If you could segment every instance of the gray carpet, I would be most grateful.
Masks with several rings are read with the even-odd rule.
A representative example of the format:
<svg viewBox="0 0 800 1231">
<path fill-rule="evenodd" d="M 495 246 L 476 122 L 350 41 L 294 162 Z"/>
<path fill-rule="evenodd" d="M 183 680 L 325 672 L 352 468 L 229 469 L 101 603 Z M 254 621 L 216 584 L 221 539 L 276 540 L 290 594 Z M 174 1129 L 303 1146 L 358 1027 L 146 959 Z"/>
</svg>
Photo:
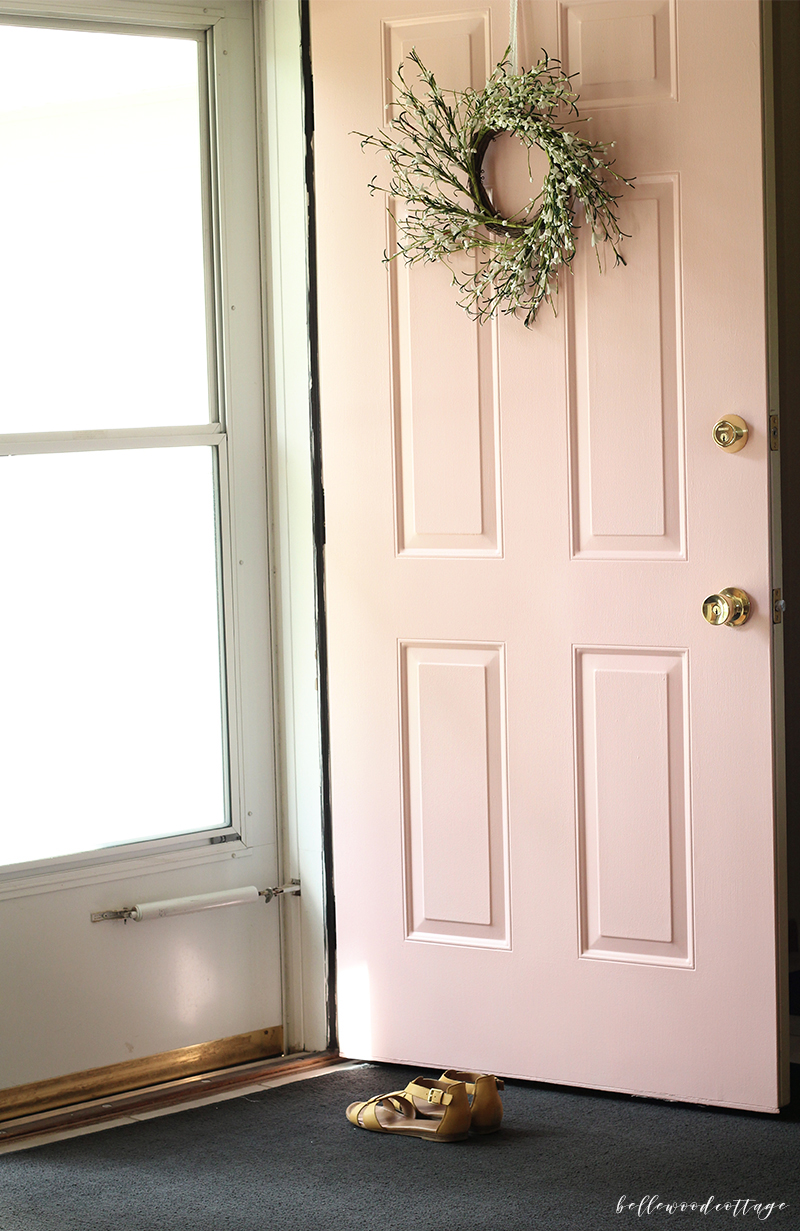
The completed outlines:
<svg viewBox="0 0 800 1231">
<path fill-rule="evenodd" d="M 642 1227 L 735 1228 L 759 1224 L 800 1229 L 800 1069 L 794 1065 L 795 1092 L 792 1106 L 776 1116 L 708 1109 L 524 1083 L 509 1083 L 504 1094 L 505 1120 L 501 1133 L 447 1146 L 371 1133 L 350 1126 L 343 1115 L 348 1101 L 404 1086 L 416 1070 L 371 1065 L 168 1116 L 0 1157 L 0 1230 L 7 1231 L 311 1231 L 358 1229 L 377 1231 L 505 1231 L 533 1228 L 545 1231 Z M 635 1202 L 656 1194 L 669 1201 L 788 1203 L 786 1209 L 675 1210 L 616 1210 L 621 1196 Z"/>
</svg>

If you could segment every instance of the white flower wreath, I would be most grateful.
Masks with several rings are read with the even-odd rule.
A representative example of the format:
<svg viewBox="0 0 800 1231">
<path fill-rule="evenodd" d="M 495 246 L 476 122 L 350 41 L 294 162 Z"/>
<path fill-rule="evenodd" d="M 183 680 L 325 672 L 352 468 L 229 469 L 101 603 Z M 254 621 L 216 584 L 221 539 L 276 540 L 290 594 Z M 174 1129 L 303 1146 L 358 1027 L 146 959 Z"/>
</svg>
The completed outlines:
<svg viewBox="0 0 800 1231">
<path fill-rule="evenodd" d="M 483 322 L 497 313 L 520 314 L 530 327 L 543 300 L 554 306 L 559 268 L 569 266 L 575 254 L 576 205 L 581 205 L 595 246 L 608 241 L 618 263 L 625 263 L 618 246 L 623 238 L 606 176 L 629 185 L 606 158 L 609 144 L 589 141 L 564 125 L 578 120 L 577 98 L 559 62 L 546 56 L 529 70 L 512 71 L 508 52 L 481 90 L 443 91 L 414 49 L 408 57 L 416 67 L 426 92 L 421 96 L 406 84 L 401 64 L 389 132 L 361 136 L 363 145 L 383 150 L 392 170 L 388 187 L 382 190 L 373 177 L 369 188 L 405 202 L 408 208 L 398 220 L 398 250 L 409 264 L 445 259 L 457 253 L 481 253 L 474 272 L 452 272 L 453 283 L 461 291 L 460 305 L 473 317 Z M 515 134 L 526 147 L 539 146 L 548 157 L 549 167 L 540 194 L 514 216 L 506 219 L 496 211 L 482 181 L 482 162 L 491 140 L 503 131 Z"/>
</svg>

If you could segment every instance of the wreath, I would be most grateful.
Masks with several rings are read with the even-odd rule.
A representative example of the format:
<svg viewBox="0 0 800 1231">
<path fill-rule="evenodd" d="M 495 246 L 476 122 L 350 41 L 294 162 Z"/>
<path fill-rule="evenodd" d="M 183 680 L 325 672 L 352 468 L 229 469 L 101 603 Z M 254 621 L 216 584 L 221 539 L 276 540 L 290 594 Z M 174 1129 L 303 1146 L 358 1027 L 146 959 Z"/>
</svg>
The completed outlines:
<svg viewBox="0 0 800 1231">
<path fill-rule="evenodd" d="M 407 57 L 417 68 L 424 91 L 419 95 L 407 84 L 400 64 L 390 131 L 362 137 L 361 144 L 383 150 L 392 169 L 388 188 L 381 188 L 374 176 L 369 187 L 406 203 L 407 208 L 397 221 L 398 253 L 383 256 L 387 263 L 400 253 L 408 264 L 446 260 L 456 254 L 479 253 L 473 272 L 452 271 L 452 281 L 461 293 L 460 306 L 481 323 L 500 312 L 521 316 L 530 327 L 542 302 L 555 305 L 559 269 L 570 266 L 576 251 L 577 207 L 582 207 L 600 263 L 599 244 L 608 242 L 618 263 L 625 263 L 618 247 L 625 235 L 620 229 L 607 177 L 625 184 L 632 183 L 614 171 L 606 156 L 609 143 L 593 142 L 565 126 L 578 120 L 577 98 L 559 61 L 546 56 L 527 71 L 511 71 L 509 50 L 481 90 L 443 91 L 414 49 Z M 495 208 L 483 180 L 482 163 L 490 142 L 502 132 L 514 133 L 526 147 L 540 146 L 550 162 L 540 193 L 515 215 L 504 218 Z"/>
</svg>

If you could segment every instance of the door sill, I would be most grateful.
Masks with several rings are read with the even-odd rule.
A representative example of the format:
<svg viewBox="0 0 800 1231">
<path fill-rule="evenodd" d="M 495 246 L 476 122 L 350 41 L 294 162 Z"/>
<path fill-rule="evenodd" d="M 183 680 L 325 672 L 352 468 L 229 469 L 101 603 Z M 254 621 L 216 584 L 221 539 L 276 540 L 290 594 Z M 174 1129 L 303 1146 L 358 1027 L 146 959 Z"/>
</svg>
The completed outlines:
<svg viewBox="0 0 800 1231">
<path fill-rule="evenodd" d="M 176 1111 L 199 1101 L 213 1101 L 214 1097 L 232 1097 L 242 1088 L 269 1084 L 282 1079 L 310 1075 L 316 1070 L 347 1062 L 341 1059 L 337 1050 L 315 1053 L 298 1053 L 242 1064 L 58 1108 L 4 1120 L 0 1129 L 0 1151 L 34 1137 L 38 1139 L 100 1127 L 169 1111 Z"/>
<path fill-rule="evenodd" d="M 282 1026 L 276 1026 L 120 1062 L 115 1064 L 67 1074 L 63 1076 L 6 1089 L 0 1092 L 0 1122 L 97 1100 L 223 1069 L 282 1055 L 284 1051 Z"/>
</svg>

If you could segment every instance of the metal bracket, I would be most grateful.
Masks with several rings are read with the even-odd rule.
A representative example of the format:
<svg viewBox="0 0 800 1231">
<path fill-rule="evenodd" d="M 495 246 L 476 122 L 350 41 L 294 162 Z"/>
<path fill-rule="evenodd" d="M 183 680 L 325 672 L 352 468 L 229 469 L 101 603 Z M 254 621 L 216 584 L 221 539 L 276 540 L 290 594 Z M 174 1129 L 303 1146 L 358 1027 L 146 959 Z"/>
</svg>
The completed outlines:
<svg viewBox="0 0 800 1231">
<path fill-rule="evenodd" d="M 780 624 L 782 621 L 782 615 L 786 607 L 785 601 L 782 597 L 782 593 L 780 588 L 772 590 L 772 602 L 773 624 Z"/>
<path fill-rule="evenodd" d="M 770 451 L 779 451 L 780 447 L 780 435 L 779 416 L 776 412 L 769 415 L 769 431 Z"/>
<path fill-rule="evenodd" d="M 290 884 L 271 888 L 260 891 L 260 895 L 264 897 L 266 903 L 280 895 L 295 895 L 300 896 L 301 892 L 299 879 L 294 878 Z"/>
<path fill-rule="evenodd" d="M 91 922 L 94 923 L 109 920 L 121 920 L 126 921 L 132 918 L 134 908 L 124 908 L 117 910 L 108 910 L 100 912 L 95 912 L 91 914 Z"/>
</svg>

